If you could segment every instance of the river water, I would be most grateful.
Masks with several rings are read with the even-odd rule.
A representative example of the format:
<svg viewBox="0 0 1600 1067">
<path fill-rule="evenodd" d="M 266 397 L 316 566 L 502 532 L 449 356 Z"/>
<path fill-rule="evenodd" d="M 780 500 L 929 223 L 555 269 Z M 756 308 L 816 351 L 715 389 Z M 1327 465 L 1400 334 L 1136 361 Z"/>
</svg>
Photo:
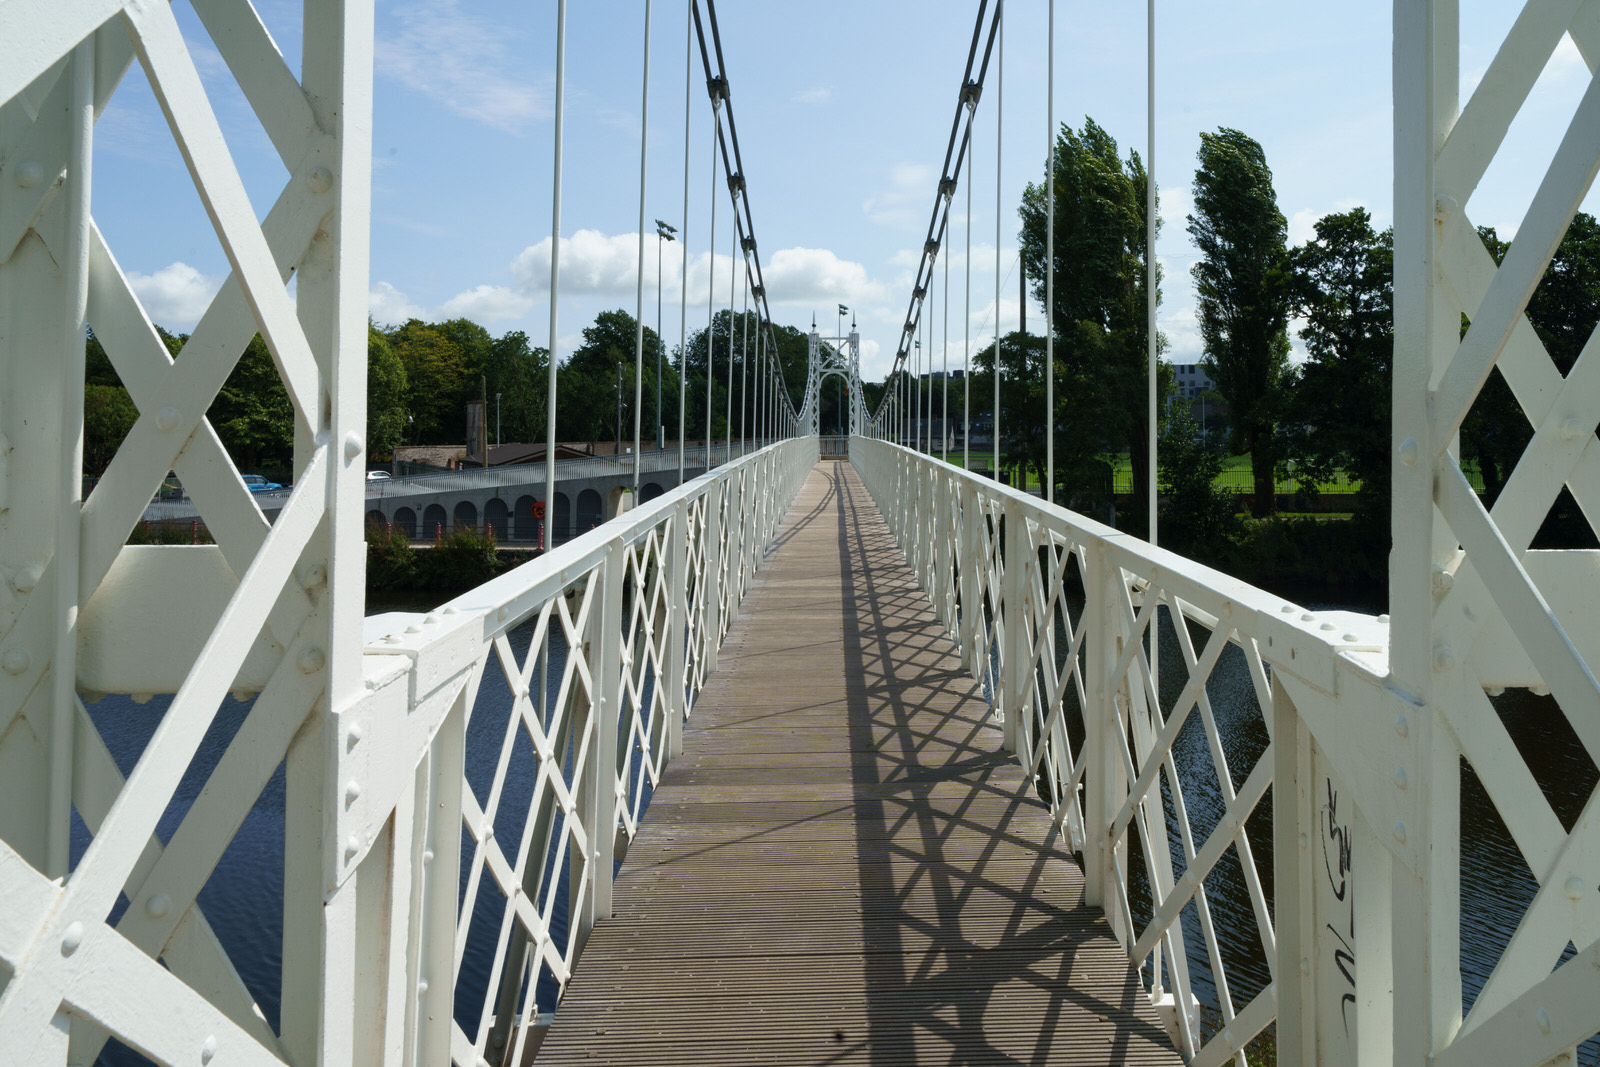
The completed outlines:
<svg viewBox="0 0 1600 1067">
<path fill-rule="evenodd" d="M 273 1028 L 279 1023 L 285 778 L 280 764 L 198 898 L 221 943 Z M 1461 791 L 1463 1006 L 1469 1008 L 1538 887 L 1471 768 L 1463 764 Z M 1512 689 L 1494 699 L 1496 710 L 1564 827 L 1569 831 L 1600 777 L 1552 699 Z M 1234 1003 L 1241 1006 L 1270 981 L 1238 853 L 1232 849 L 1205 880 Z M 1243 652 L 1229 646 L 1206 685 L 1234 788 L 1242 784 L 1268 743 Z M 491 656 L 467 739 L 467 778 L 480 802 L 486 801 L 512 703 L 495 658 Z M 1198 714 L 1179 733 L 1174 749 L 1189 820 L 1202 841 L 1224 812 L 1210 750 Z M 125 697 L 107 697 L 88 709 L 123 774 L 130 773 L 171 700 L 160 696 L 140 706 Z M 485 888 L 478 895 L 457 991 L 457 1018 L 470 1035 L 478 1029 L 472 1013 L 487 989 L 499 911 L 497 893 Z M 252 706 L 229 698 L 224 703 L 157 829 L 162 842 L 170 839 Z M 516 841 L 537 770 L 525 733 L 517 740 L 496 825 L 497 840 Z M 1184 914 L 1188 961 L 1197 996 L 1214 1011 L 1217 1001 L 1194 904 Z M 1255 865 L 1271 900 L 1270 793 L 1245 826 Z M 1174 702 L 1186 678 L 1175 634 L 1165 617 L 1160 670 L 1163 702 Z M 1129 896 L 1137 913 L 1148 914 L 1149 896 L 1136 848 Z M 99 1062 L 115 1067 L 149 1062 L 113 1041 Z M 520 662 L 532 637 L 526 625 L 510 635 Z M 90 839 L 86 828 L 74 819 L 74 864 Z M 558 678 L 564 653 L 558 632 L 551 640 L 551 670 Z M 1594 1064 L 1600 1051 L 1593 1041 L 1583 1047 L 1580 1062 Z M 539 984 L 541 1007 L 554 997 L 548 977 Z M 1181 874 L 1183 857 L 1174 835 L 1170 851 Z M 464 846 L 462 869 L 462 896 L 470 861 Z M 1169 790 L 1163 797 L 1171 820 L 1174 802 Z M 556 937 L 565 936 L 564 918 L 556 919 Z M 557 892 L 565 899 L 564 871 Z M 1197 647 L 1207 635 L 1195 629 Z M 127 906 L 120 898 L 113 919 Z M 1081 738 L 1081 719 L 1071 729 Z"/>
</svg>

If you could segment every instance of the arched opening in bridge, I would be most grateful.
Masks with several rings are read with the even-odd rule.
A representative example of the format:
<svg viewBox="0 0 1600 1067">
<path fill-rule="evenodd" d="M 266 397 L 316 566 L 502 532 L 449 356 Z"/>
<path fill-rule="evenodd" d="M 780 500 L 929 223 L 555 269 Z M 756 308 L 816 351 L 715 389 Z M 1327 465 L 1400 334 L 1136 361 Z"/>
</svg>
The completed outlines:
<svg viewBox="0 0 1600 1067">
<path fill-rule="evenodd" d="M 640 504 L 654 499 L 664 494 L 665 490 L 662 486 L 654 482 L 650 482 L 643 485 L 640 490 L 639 499 Z"/>
<path fill-rule="evenodd" d="M 503 499 L 496 497 L 486 502 L 483 515 L 486 533 L 492 529 L 494 536 L 500 539 L 509 539 L 511 535 L 510 512 L 507 504 Z"/>
<path fill-rule="evenodd" d="M 453 516 L 453 526 L 456 531 L 465 529 L 474 530 L 478 529 L 478 509 L 469 501 L 460 501 L 455 506 Z"/>
<path fill-rule="evenodd" d="M 557 492 L 554 496 L 554 502 L 552 510 L 552 543 L 557 539 L 565 540 L 573 536 L 573 524 L 571 503 L 569 498 L 566 494 Z"/>
<path fill-rule="evenodd" d="M 537 540 L 539 524 L 533 513 L 534 497 L 524 494 L 516 500 L 513 511 L 511 537 L 516 540 L 525 541 Z"/>
<path fill-rule="evenodd" d="M 424 538 L 430 538 L 442 534 L 448 522 L 449 517 L 443 506 L 436 503 L 428 505 L 423 514 L 423 528 L 421 534 Z"/>
<path fill-rule="evenodd" d="M 603 521 L 603 501 L 601 495 L 593 489 L 584 489 L 578 496 L 577 501 L 576 518 L 574 534 L 580 535 L 599 525 Z"/>
<path fill-rule="evenodd" d="M 373 509 L 366 512 L 365 523 L 368 528 L 387 529 L 388 521 L 382 510 Z"/>
<path fill-rule="evenodd" d="M 408 507 L 400 507 L 395 511 L 393 519 L 394 526 L 402 532 L 409 539 L 415 539 L 417 535 L 417 517 L 415 511 Z"/>
</svg>

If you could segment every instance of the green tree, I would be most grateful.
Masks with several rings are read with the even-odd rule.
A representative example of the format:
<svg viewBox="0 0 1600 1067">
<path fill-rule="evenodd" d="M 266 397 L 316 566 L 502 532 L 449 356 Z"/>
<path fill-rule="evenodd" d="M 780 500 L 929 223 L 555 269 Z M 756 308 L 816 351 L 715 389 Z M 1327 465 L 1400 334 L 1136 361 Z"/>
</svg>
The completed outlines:
<svg viewBox="0 0 1600 1067">
<path fill-rule="evenodd" d="M 490 395 L 501 394 L 504 440 L 512 442 L 544 442 L 548 383 L 547 374 L 547 349 L 533 346 L 523 331 L 511 331 L 492 342 L 489 366 L 485 370 Z"/>
<path fill-rule="evenodd" d="M 437 326 L 413 319 L 386 334 L 387 339 L 404 367 L 407 385 L 406 405 L 411 422 L 408 435 L 412 443 L 445 444 L 465 442 L 465 414 L 461 404 L 469 384 L 477 385 L 462 347 Z"/>
<path fill-rule="evenodd" d="M 85 474 L 100 475 L 114 458 L 117 449 L 137 420 L 139 413 L 125 388 L 119 384 L 103 384 L 88 382 L 84 389 L 84 431 L 83 470 Z"/>
<path fill-rule="evenodd" d="M 1311 359 L 1299 369 L 1286 411 L 1285 426 L 1288 448 L 1309 482 L 1329 482 L 1341 471 L 1360 483 L 1356 509 L 1364 521 L 1382 526 L 1383 545 L 1387 545 L 1387 520 L 1390 490 L 1390 426 L 1393 335 L 1393 233 L 1375 231 L 1369 213 L 1361 207 L 1323 217 L 1316 224 L 1314 237 L 1291 254 L 1293 310 L 1306 323 L 1299 333 Z"/>
<path fill-rule="evenodd" d="M 1161 535 L 1164 546 L 1208 565 L 1223 566 L 1239 528 L 1232 494 L 1218 488 L 1215 481 L 1225 467 L 1228 458 L 1219 441 L 1202 431 L 1185 404 L 1179 404 L 1168 414 L 1158 439 L 1159 462 L 1158 483 L 1161 493 Z"/>
<path fill-rule="evenodd" d="M 1284 400 L 1289 348 L 1287 329 L 1290 287 L 1286 245 L 1286 221 L 1278 208 L 1271 175 L 1260 144 L 1236 129 L 1220 128 L 1214 133 L 1202 133 L 1194 185 L 1194 213 L 1188 216 L 1188 228 L 1203 257 L 1192 267 L 1208 373 L 1230 408 L 1235 449 L 1251 454 L 1254 480 L 1254 515 L 1265 516 L 1274 512 L 1274 476 L 1278 453 L 1277 429 Z"/>
<path fill-rule="evenodd" d="M 367 440 L 369 455 L 391 454 L 396 445 L 401 443 L 406 426 L 406 400 L 407 384 L 404 366 L 383 333 L 369 323 L 367 381 Z"/>
<path fill-rule="evenodd" d="M 1055 301 L 1049 321 L 1055 332 L 1056 411 L 1055 462 L 1061 501 L 1088 508 L 1103 503 L 1110 493 L 1109 469 L 1102 457 L 1106 449 L 1128 449 L 1136 486 L 1148 484 L 1148 382 L 1146 170 L 1136 151 L 1121 159 L 1115 139 L 1087 117 L 1081 132 L 1064 124 L 1057 141 L 1056 168 L 1050 188 L 1055 200 Z M 1047 192 L 1043 183 L 1026 187 L 1020 209 L 1022 258 L 1038 300 L 1045 302 Z M 1137 492 L 1127 519 L 1135 530 L 1144 528 L 1145 496 Z M 1042 401 L 1035 417 L 1042 428 Z M 1157 335 L 1158 348 L 1165 349 L 1165 339 Z"/>
<path fill-rule="evenodd" d="M 295 418 L 293 409 L 275 364 L 263 339 L 258 333 L 251 340 L 208 410 L 208 417 L 234 462 L 242 471 L 258 471 L 264 466 L 292 464 Z"/>
</svg>

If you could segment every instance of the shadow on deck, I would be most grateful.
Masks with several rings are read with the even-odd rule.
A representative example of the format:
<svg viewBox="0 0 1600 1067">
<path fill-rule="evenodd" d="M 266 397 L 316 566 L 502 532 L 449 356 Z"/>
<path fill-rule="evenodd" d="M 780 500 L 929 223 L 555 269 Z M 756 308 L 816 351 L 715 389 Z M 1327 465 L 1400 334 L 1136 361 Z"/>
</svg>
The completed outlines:
<svg viewBox="0 0 1600 1067">
<path fill-rule="evenodd" d="M 1001 744 L 1001 734 L 851 466 L 825 460 L 813 471 L 743 607 L 688 725 L 685 754 L 670 765 L 616 882 L 614 917 L 596 928 L 537 1063 L 798 1064 L 1179 1063 L 1178 1057 L 1099 910 L 1082 904 L 1082 875 Z"/>
</svg>

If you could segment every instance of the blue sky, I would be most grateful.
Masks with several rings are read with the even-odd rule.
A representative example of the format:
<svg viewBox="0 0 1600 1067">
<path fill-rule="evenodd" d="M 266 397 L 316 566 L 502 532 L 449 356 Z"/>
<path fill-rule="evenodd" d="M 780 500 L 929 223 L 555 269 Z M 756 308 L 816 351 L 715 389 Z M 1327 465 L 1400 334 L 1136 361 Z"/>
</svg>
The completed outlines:
<svg viewBox="0 0 1600 1067">
<path fill-rule="evenodd" d="M 719 18 L 755 222 L 774 318 L 802 328 L 843 302 L 859 316 L 866 377 L 881 378 L 895 347 L 930 213 L 977 0 L 781 4 L 722 1 Z M 497 334 L 521 328 L 540 345 L 548 338 L 555 13 L 554 0 L 379 0 L 377 21 L 372 221 L 372 314 L 380 323 L 466 314 Z M 1391 5 L 1363 0 L 1334 6 L 1222 0 L 1208 5 L 1158 3 L 1155 167 L 1166 225 L 1157 249 L 1167 271 L 1161 323 L 1178 361 L 1201 356 L 1188 273 L 1195 252 L 1184 228 L 1200 131 L 1235 126 L 1262 142 L 1293 242 L 1305 240 L 1319 215 L 1365 204 L 1381 226 L 1391 223 Z M 569 4 L 562 279 L 557 352 L 565 356 L 600 309 L 635 309 L 644 0 Z M 98 127 L 95 216 L 156 321 L 175 330 L 192 327 L 227 266 L 142 74 L 135 66 Z M 996 259 L 1002 276 L 999 315 L 1004 330 L 1017 324 L 1016 201 L 1024 184 L 1042 175 L 1047 146 L 1045 2 L 1013 0 L 1007 7 L 999 252 L 996 256 L 996 71 L 992 69 L 977 119 L 972 219 L 972 351 L 994 332 Z M 663 331 L 671 345 L 679 338 L 678 253 L 689 250 L 689 330 L 705 326 L 711 158 L 709 112 L 697 51 L 693 57 L 688 225 L 684 227 L 685 0 L 654 2 L 646 215 L 680 226 L 688 241 L 665 246 Z M 1125 146 L 1145 152 L 1145 6 L 1057 1 L 1055 119 L 1078 124 L 1091 115 Z M 1574 46 L 1564 41 L 1467 211 L 1511 236 L 1589 76 Z M 286 175 L 199 24 L 178 0 L 191 47 L 259 213 L 269 206 Z M 1462 0 L 1462 85 L 1470 92 L 1516 14 L 1506 3 Z M 952 273 L 947 347 L 941 265 L 931 317 L 934 347 L 959 367 L 963 351 L 965 190 L 946 250 Z M 295 4 L 258 0 L 258 10 L 292 65 L 298 65 L 300 30 Z M 717 206 L 716 300 L 727 306 L 730 218 L 725 190 Z M 646 240 L 646 323 L 656 322 L 656 239 Z"/>
</svg>

